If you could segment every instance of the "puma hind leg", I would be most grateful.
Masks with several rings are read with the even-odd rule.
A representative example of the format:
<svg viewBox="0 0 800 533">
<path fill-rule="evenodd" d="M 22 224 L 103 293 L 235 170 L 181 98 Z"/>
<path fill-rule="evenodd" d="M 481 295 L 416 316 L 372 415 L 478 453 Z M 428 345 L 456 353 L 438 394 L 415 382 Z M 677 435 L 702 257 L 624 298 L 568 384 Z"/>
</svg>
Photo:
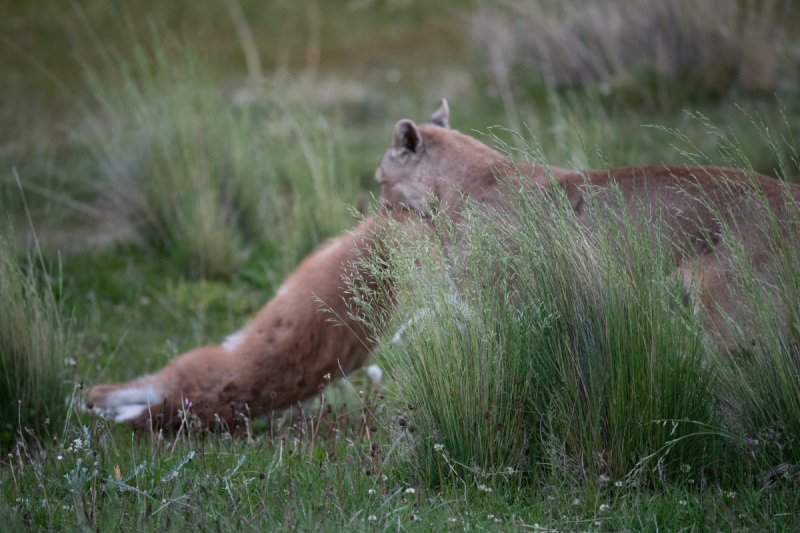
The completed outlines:
<svg viewBox="0 0 800 533">
<path fill-rule="evenodd" d="M 366 361 L 374 346 L 375 336 L 364 326 L 365 318 L 355 305 L 346 280 L 355 274 L 365 284 L 378 285 L 368 269 L 361 269 L 359 261 L 376 251 L 376 219 L 366 219 L 352 230 L 330 240 L 316 249 L 287 277 L 275 296 L 249 322 L 241 331 L 230 336 L 221 344 L 199 347 L 175 358 L 158 373 L 135 379 L 127 383 L 95 386 L 87 392 L 87 405 L 101 415 L 142 428 L 157 426 L 177 427 L 181 422 L 178 411 L 187 407 L 206 425 L 213 428 L 221 421 L 231 427 L 240 421 L 239 415 L 257 416 L 286 407 L 315 395 L 331 380 L 358 368 Z M 380 305 L 392 305 L 388 300 Z"/>
<path fill-rule="evenodd" d="M 180 410 L 189 410 L 202 414 L 219 413 L 224 418 L 229 417 L 230 407 L 221 393 L 219 385 L 237 371 L 237 366 L 229 364 L 231 356 L 222 345 L 209 345 L 192 350 L 174 359 L 160 371 L 154 374 L 140 377 L 125 383 L 96 385 L 89 390 L 86 397 L 87 407 L 100 415 L 118 422 L 126 422 L 140 428 L 156 426 L 177 426 L 180 422 Z"/>
</svg>

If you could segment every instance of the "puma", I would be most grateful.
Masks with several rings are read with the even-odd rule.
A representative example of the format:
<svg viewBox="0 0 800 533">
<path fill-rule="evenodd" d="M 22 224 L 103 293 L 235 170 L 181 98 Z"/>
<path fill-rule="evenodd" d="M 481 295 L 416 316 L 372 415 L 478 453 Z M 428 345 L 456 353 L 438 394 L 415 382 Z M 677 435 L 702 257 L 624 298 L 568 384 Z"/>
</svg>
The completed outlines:
<svg viewBox="0 0 800 533">
<path fill-rule="evenodd" d="M 513 194 L 540 194 L 551 187 L 561 187 L 572 209 L 586 231 L 603 222 L 591 213 L 586 199 L 619 194 L 639 226 L 666 232 L 666 241 L 671 243 L 676 270 L 688 291 L 693 291 L 701 312 L 707 337 L 719 348 L 726 351 L 735 347 L 736 341 L 731 326 L 732 318 L 744 321 L 735 305 L 731 267 L 737 247 L 741 246 L 746 256 L 763 276 L 767 277 L 776 242 L 771 232 L 777 227 L 784 236 L 800 221 L 800 186 L 783 182 L 767 176 L 724 167 L 646 166 L 581 171 L 557 167 L 513 162 L 503 154 L 472 137 L 451 129 L 448 103 L 443 99 L 429 123 L 418 125 L 407 118 L 396 123 L 392 143 L 385 153 L 374 177 L 381 187 L 380 197 L 386 207 L 411 209 L 426 217 L 435 212 L 458 222 L 468 201 L 481 207 L 501 210 L 508 206 Z"/>
<path fill-rule="evenodd" d="M 590 215 L 583 199 L 589 187 L 610 189 L 614 183 L 631 208 L 646 207 L 660 212 L 675 246 L 675 269 L 697 295 L 707 317 L 704 323 L 709 338 L 722 348 L 730 347 L 731 339 L 724 316 L 730 305 L 727 264 L 731 251 L 723 225 L 728 224 L 756 264 L 770 253 L 759 229 L 752 224 L 754 213 L 750 196 L 755 187 L 780 221 L 785 221 L 800 208 L 800 188 L 767 177 L 719 167 L 648 166 L 586 171 L 512 163 L 505 155 L 449 127 L 449 110 L 444 100 L 427 124 L 418 125 L 407 119 L 396 124 L 393 140 L 375 174 L 386 210 L 318 248 L 291 273 L 273 299 L 240 331 L 219 344 L 197 348 L 175 358 L 158 373 L 121 384 L 96 385 L 87 392 L 87 405 L 106 417 L 142 428 L 179 426 L 179 411 L 187 406 L 209 426 L 218 421 L 235 427 L 240 412 L 254 417 L 311 397 L 330 381 L 363 365 L 374 347 L 374 339 L 354 311 L 353 296 L 342 279 L 354 273 L 367 283 L 377 283 L 368 269 L 360 269 L 357 259 L 373 256 L 380 247 L 381 218 L 394 218 L 402 231 L 415 231 L 433 209 L 458 221 L 468 201 L 490 207 L 503 207 L 511 190 L 534 195 L 551 186 L 563 187 L 574 213 L 589 228 L 597 222 Z M 509 180 L 519 186 L 502 186 Z"/>
<path fill-rule="evenodd" d="M 121 384 L 94 385 L 87 393 L 87 407 L 104 416 L 119 422 L 127 422 L 140 429 L 156 427 L 177 427 L 181 422 L 179 411 L 188 408 L 207 425 L 223 424 L 230 428 L 239 424 L 239 415 L 257 416 L 311 397 L 329 382 L 362 366 L 373 348 L 373 340 L 353 311 L 344 279 L 356 268 L 357 259 L 374 254 L 373 241 L 377 223 L 376 219 L 366 219 L 356 228 L 328 241 L 311 254 L 289 275 L 272 300 L 240 331 L 230 336 L 223 343 L 196 348 L 175 358 L 159 372 Z M 360 278 L 369 281 L 369 272 L 357 272 Z M 394 218 L 403 217 L 398 211 Z"/>
</svg>

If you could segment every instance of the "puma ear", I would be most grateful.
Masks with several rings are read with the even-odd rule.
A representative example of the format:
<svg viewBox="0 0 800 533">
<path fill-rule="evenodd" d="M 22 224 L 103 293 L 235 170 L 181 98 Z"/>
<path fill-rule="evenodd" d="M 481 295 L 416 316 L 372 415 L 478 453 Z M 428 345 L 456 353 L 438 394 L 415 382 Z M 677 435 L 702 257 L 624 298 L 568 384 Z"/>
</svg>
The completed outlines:
<svg viewBox="0 0 800 533">
<path fill-rule="evenodd" d="M 437 125 L 448 129 L 450 128 L 449 119 L 449 107 L 446 99 L 442 98 L 437 108 L 431 117 L 430 122 Z"/>
<path fill-rule="evenodd" d="M 418 128 L 414 122 L 407 119 L 398 121 L 395 127 L 394 137 L 392 147 L 399 149 L 404 149 L 417 154 L 422 148 L 423 142 L 421 134 Z"/>
</svg>

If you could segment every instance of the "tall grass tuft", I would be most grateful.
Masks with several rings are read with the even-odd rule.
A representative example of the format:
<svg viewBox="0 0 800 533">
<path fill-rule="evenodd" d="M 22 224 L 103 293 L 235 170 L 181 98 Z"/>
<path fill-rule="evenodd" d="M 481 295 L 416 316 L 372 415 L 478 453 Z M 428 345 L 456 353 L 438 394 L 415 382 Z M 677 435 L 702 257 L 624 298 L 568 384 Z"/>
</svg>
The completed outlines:
<svg viewBox="0 0 800 533">
<path fill-rule="evenodd" d="M 397 332 L 394 341 L 384 345 L 381 354 L 395 377 L 398 393 L 408 405 L 410 424 L 415 428 L 414 465 L 426 481 L 436 484 L 453 474 L 462 475 L 466 473 L 493 475 L 510 466 L 515 469 L 528 464 L 527 420 L 524 403 L 531 392 L 530 366 L 522 357 L 514 357 L 513 350 L 520 350 L 525 339 L 521 335 L 524 326 L 548 322 L 548 317 L 509 306 L 506 301 L 510 280 L 493 276 L 490 285 L 484 283 L 474 287 L 466 282 L 457 285 L 450 277 L 454 264 L 448 261 L 437 236 L 394 232 L 395 239 L 389 246 L 388 262 L 398 309 L 392 329 Z M 493 267 L 492 254 L 460 254 L 457 260 L 466 262 L 465 273 L 474 267 L 488 273 Z M 436 229 L 450 239 L 455 228 L 443 221 Z M 476 241 L 491 237 L 491 233 L 475 231 L 469 235 Z M 491 240 L 480 249 L 488 253 Z"/>
<path fill-rule="evenodd" d="M 231 274 L 254 245 L 264 245 L 282 258 L 286 269 L 322 238 L 349 225 L 347 204 L 355 199 L 357 185 L 343 167 L 340 130 L 301 97 L 299 88 L 288 83 L 269 83 L 236 91 L 226 91 L 215 83 L 210 70 L 189 49 L 154 31 L 149 38 L 136 38 L 125 56 L 109 51 L 98 64 L 87 65 L 85 71 L 91 97 L 84 107 L 88 126 L 83 132 L 103 179 L 98 181 L 103 207 L 112 222 L 132 228 L 140 241 L 173 257 L 188 273 L 198 276 L 223 276 Z"/>
<path fill-rule="evenodd" d="M 67 410 L 65 401 L 69 394 L 65 360 L 71 356 L 72 338 L 53 294 L 49 281 L 43 281 L 16 260 L 16 249 L 0 236 L 0 338 L 0 449 L 7 449 L 18 435 L 27 436 L 27 429 L 37 434 L 60 427 Z"/>
<path fill-rule="evenodd" d="M 706 364 L 706 348 L 700 324 L 686 298 L 681 280 L 672 272 L 671 244 L 657 231 L 646 231 L 661 224 L 644 213 L 631 212 L 619 194 L 598 189 L 590 204 L 593 220 L 591 233 L 587 235 L 563 199 L 535 198 L 518 211 L 519 227 L 503 236 L 519 250 L 517 270 L 526 299 L 545 302 L 550 313 L 557 317 L 550 332 L 530 355 L 538 367 L 550 369 L 544 383 L 546 394 L 529 405 L 541 422 L 545 465 L 551 475 L 587 481 L 606 476 L 619 480 L 626 477 L 633 481 L 675 479 L 685 467 L 704 468 L 708 463 L 708 451 L 718 446 L 714 434 L 697 435 L 699 429 L 715 424 L 714 370 Z M 534 234 L 534 246 L 525 245 Z"/>
<path fill-rule="evenodd" d="M 390 261 L 402 317 L 394 324 L 401 334 L 382 351 L 397 377 L 398 386 L 413 408 L 410 415 L 417 429 L 414 453 L 422 477 L 434 484 L 455 473 L 492 476 L 515 472 L 586 482 L 604 476 L 649 481 L 678 478 L 682 469 L 708 467 L 710 451 L 719 445 L 715 433 L 697 429 L 713 427 L 716 412 L 714 368 L 707 363 L 702 329 L 690 306 L 685 304 L 681 280 L 670 274 L 670 247 L 644 232 L 618 196 L 606 192 L 593 208 L 597 222 L 591 234 L 585 231 L 565 200 L 557 194 L 522 198 L 507 213 L 485 213 L 477 207 L 459 227 L 437 228 L 429 240 L 400 241 Z"/>
</svg>

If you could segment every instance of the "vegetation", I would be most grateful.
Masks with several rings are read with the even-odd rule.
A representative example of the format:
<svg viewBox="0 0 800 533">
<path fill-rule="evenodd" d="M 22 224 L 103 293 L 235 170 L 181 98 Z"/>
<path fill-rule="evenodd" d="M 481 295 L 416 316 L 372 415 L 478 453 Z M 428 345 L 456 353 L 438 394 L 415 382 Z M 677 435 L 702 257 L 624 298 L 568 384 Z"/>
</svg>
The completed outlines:
<svg viewBox="0 0 800 533">
<path fill-rule="evenodd" d="M 139 240 L 173 257 L 188 273 L 203 277 L 229 276 L 241 263 L 247 247 L 257 243 L 280 252 L 292 266 L 323 236 L 343 230 L 350 222 L 345 202 L 355 196 L 354 180 L 336 181 L 336 176 L 350 173 L 340 165 L 340 128 L 313 110 L 313 103 L 292 100 L 292 84 L 271 83 L 246 87 L 232 99 L 226 99 L 199 60 L 185 45 L 170 45 L 169 38 L 154 34 L 155 48 L 135 41 L 130 60 L 111 53 L 101 69 L 86 67 L 90 97 L 85 109 L 87 124 L 82 140 L 92 154 L 100 174 L 96 184 L 103 214 L 116 226 L 129 227 Z"/>
<path fill-rule="evenodd" d="M 705 466 L 715 445 L 692 443 L 688 436 L 714 424 L 713 374 L 708 365 L 700 327 L 690 308 L 675 306 L 682 292 L 681 281 L 673 276 L 661 281 L 671 260 L 666 245 L 654 251 L 652 240 L 625 218 L 622 200 L 600 206 L 597 220 L 609 221 L 592 240 L 585 238 L 565 199 L 542 198 L 522 201 L 513 214 L 495 222 L 471 216 L 464 250 L 444 253 L 454 264 L 418 266 L 414 258 L 427 255 L 411 244 L 393 246 L 403 257 L 390 262 L 409 266 L 411 271 L 395 270 L 407 313 L 430 308 L 431 293 L 438 295 L 433 311 L 411 320 L 404 343 L 386 345 L 399 388 L 415 407 L 413 419 L 424 437 L 416 448 L 421 469 L 435 470 L 420 476 L 436 482 L 437 474 L 450 473 L 436 456 L 446 452 L 449 461 L 490 477 L 507 470 L 523 472 L 534 478 L 554 476 L 582 483 L 605 476 L 637 483 L 651 481 L 658 462 L 658 478 L 674 478 L 681 468 Z M 419 283 L 419 277 L 436 279 L 438 284 Z M 445 273 L 456 273 L 457 288 Z"/>
<path fill-rule="evenodd" d="M 575 222 L 558 200 L 522 202 L 502 222 L 479 210 L 470 211 L 465 246 L 442 248 L 441 241 L 407 237 L 395 230 L 388 251 L 400 307 L 393 324 L 401 342 L 383 342 L 376 358 L 388 377 L 378 386 L 359 372 L 292 412 L 253 422 L 241 434 L 207 434 L 189 413 L 179 435 L 138 435 L 80 410 L 80 385 L 129 378 L 152 371 L 183 350 L 225 337 L 271 297 L 283 277 L 316 243 L 352 224 L 352 212 L 369 203 L 375 167 L 398 118 L 424 119 L 442 95 L 451 101 L 453 126 L 504 148 L 514 157 L 582 167 L 667 162 L 734 165 L 795 181 L 800 175 L 796 140 L 800 15 L 795 2 L 640 2 L 505 2 L 491 8 L 482 3 L 397 1 L 164 3 L 145 0 L 120 6 L 91 1 L 69 8 L 12 2 L 0 6 L 1 117 L 14 126 L 0 131 L 0 214 L 11 223 L 0 248 L 0 516 L 9 529 L 363 529 L 798 530 L 799 415 L 800 255 L 793 241 L 767 284 L 743 257 L 734 266 L 757 341 L 732 358 L 711 351 L 660 246 L 638 233 L 612 201 L 596 206 L 612 223 L 591 241 L 575 238 Z M 25 260 L 30 215 L 43 252 Z M 446 220 L 436 220 L 439 236 L 454 230 Z"/>
<path fill-rule="evenodd" d="M 769 478 L 772 467 L 793 465 L 798 381 L 797 334 L 793 327 L 797 278 L 798 243 L 786 239 L 771 216 L 758 217 L 761 200 L 754 195 L 752 225 L 764 224 L 778 266 L 766 281 L 749 258 L 737 257 L 731 278 L 742 312 L 735 312 L 743 353 L 718 353 L 704 339 L 699 316 L 680 279 L 672 271 L 671 245 L 653 238 L 660 232 L 639 228 L 622 198 L 603 193 L 589 206 L 597 223 L 588 235 L 563 197 L 520 198 L 510 213 L 483 212 L 477 205 L 460 227 L 465 236 L 456 239 L 452 222 L 440 220 L 430 239 L 409 238 L 392 227 L 394 256 L 389 256 L 391 291 L 401 307 L 390 330 L 402 332 L 381 350 L 399 393 L 415 408 L 407 416 L 419 431 L 412 444 L 417 474 L 433 486 L 462 475 L 489 484 L 493 478 L 521 475 L 528 480 L 567 479 L 578 485 L 614 478 L 627 486 L 650 487 L 684 483 L 699 476 L 707 483 L 722 483 L 742 475 L 742 458 L 747 454 L 748 465 Z M 796 225 L 800 215 L 793 206 L 786 225 Z"/>
<path fill-rule="evenodd" d="M 72 338 L 69 328 L 53 295 L 51 278 L 38 279 L 30 258 L 26 269 L 17 261 L 14 246 L 0 238 L 0 300 L 3 304 L 0 308 L 0 374 L 2 381 L 0 388 L 0 448 L 7 449 L 17 438 L 38 438 L 46 431 L 59 431 L 64 423 L 66 407 L 64 402 L 69 396 L 69 385 L 67 379 L 67 364 L 74 363 Z"/>
</svg>

